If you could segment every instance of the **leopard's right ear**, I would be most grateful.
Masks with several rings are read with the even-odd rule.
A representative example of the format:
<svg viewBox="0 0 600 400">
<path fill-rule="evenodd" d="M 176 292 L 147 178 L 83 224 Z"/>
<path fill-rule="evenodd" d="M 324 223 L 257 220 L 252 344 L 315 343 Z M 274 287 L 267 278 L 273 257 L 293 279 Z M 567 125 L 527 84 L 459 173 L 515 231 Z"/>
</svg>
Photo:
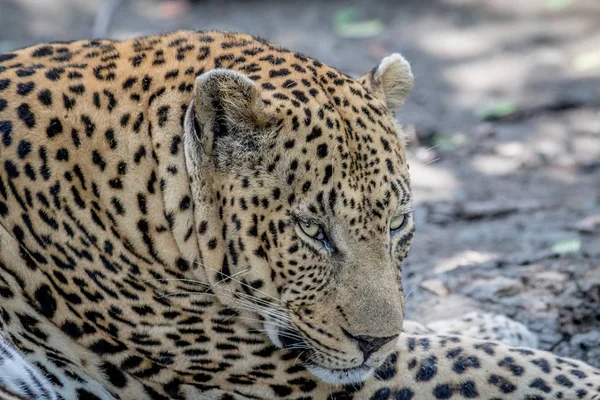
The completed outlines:
<svg viewBox="0 0 600 400">
<path fill-rule="evenodd" d="M 374 93 L 377 97 L 386 102 L 390 111 L 394 111 L 402 106 L 413 87 L 414 79 L 410 65 L 402 55 L 398 53 L 394 53 L 384 58 L 377 67 L 357 80 Z"/>
<path fill-rule="evenodd" d="M 201 75 L 196 79 L 193 99 L 188 108 L 184 122 L 184 140 L 190 151 L 199 156 L 205 155 L 214 160 L 217 166 L 222 166 L 234 161 L 238 154 L 247 154 L 259 148 L 270 119 L 263 109 L 263 104 L 258 87 L 254 82 L 244 75 L 236 71 L 224 69 L 215 69 Z"/>
</svg>

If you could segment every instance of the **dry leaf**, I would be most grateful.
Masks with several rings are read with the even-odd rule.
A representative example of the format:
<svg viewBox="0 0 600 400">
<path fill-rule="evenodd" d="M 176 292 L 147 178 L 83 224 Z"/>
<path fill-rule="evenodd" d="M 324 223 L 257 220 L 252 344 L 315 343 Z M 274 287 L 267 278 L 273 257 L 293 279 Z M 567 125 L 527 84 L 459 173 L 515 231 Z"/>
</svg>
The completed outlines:
<svg viewBox="0 0 600 400">
<path fill-rule="evenodd" d="M 573 225 L 573 228 L 583 233 L 591 233 L 600 232 L 600 215 L 591 215 L 579 221 Z"/>
<path fill-rule="evenodd" d="M 428 280 L 420 282 L 420 287 L 438 296 L 443 297 L 448 296 L 449 292 L 444 283 L 439 279 L 432 279 Z"/>
</svg>

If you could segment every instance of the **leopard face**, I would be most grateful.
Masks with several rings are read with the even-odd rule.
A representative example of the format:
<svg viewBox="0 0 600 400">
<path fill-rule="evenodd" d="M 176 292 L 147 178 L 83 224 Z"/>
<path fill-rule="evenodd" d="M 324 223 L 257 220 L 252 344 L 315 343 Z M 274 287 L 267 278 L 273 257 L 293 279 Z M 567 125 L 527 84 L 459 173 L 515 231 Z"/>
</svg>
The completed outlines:
<svg viewBox="0 0 600 400">
<path fill-rule="evenodd" d="M 408 173 L 403 143 L 388 107 L 400 105 L 413 82 L 409 67 L 401 56 L 395 55 L 384 60 L 380 67 L 362 79 L 363 84 L 332 70 L 319 77 L 302 67 L 290 78 L 261 85 L 236 72 L 225 70 L 214 70 L 199 77 L 185 117 L 184 139 L 188 172 L 199 219 L 198 238 L 205 266 L 214 288 L 230 306 L 254 311 L 260 315 L 262 327 L 276 346 L 294 350 L 311 373 L 329 383 L 342 384 L 364 381 L 384 360 L 401 331 L 405 306 L 399 268 L 410 246 L 414 229 Z M 288 89 L 282 92 L 269 93 L 270 85 Z"/>
</svg>

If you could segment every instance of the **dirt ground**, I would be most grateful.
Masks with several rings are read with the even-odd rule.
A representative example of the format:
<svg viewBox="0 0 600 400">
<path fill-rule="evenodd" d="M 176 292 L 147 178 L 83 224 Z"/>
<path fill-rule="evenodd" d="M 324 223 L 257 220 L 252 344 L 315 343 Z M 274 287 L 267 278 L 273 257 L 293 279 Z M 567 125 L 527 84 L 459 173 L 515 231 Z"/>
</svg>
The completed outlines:
<svg viewBox="0 0 600 400">
<path fill-rule="evenodd" d="M 354 76 L 364 73 L 390 52 L 399 51 L 411 62 L 416 78 L 415 90 L 397 117 L 408 132 L 410 161 L 418 227 L 415 244 L 404 270 L 408 317 L 425 322 L 478 310 L 504 313 L 520 321 L 540 336 L 541 348 L 582 359 L 600 368 L 600 2 L 596 0 L 475 0 L 301 1 L 228 1 L 0 0 L 0 52 L 48 40 L 66 40 L 91 37 L 95 20 L 100 21 L 95 30 L 112 39 L 179 29 L 217 29 L 249 32 L 320 59 Z M 374 20 L 380 33 L 357 29 L 366 38 L 349 38 L 333 20 L 349 10 L 357 21 Z M 102 4 L 115 4 L 115 13 L 98 14 Z"/>
</svg>

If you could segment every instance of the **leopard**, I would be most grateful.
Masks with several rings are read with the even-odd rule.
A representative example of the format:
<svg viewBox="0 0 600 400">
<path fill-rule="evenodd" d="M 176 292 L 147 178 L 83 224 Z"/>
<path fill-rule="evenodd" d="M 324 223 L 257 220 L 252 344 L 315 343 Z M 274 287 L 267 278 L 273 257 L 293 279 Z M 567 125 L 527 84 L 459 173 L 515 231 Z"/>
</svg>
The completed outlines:
<svg viewBox="0 0 600 400">
<path fill-rule="evenodd" d="M 600 372 L 587 364 L 543 351 L 465 335 L 403 332 L 405 305 L 401 268 L 413 241 L 415 226 L 406 143 L 394 113 L 404 104 L 415 82 L 411 67 L 401 54 L 393 53 L 357 79 L 310 57 L 247 34 L 215 31 L 179 31 L 125 40 L 94 39 L 40 44 L 0 55 L 0 399 L 8 399 L 397 399 L 600 399 Z"/>
</svg>

